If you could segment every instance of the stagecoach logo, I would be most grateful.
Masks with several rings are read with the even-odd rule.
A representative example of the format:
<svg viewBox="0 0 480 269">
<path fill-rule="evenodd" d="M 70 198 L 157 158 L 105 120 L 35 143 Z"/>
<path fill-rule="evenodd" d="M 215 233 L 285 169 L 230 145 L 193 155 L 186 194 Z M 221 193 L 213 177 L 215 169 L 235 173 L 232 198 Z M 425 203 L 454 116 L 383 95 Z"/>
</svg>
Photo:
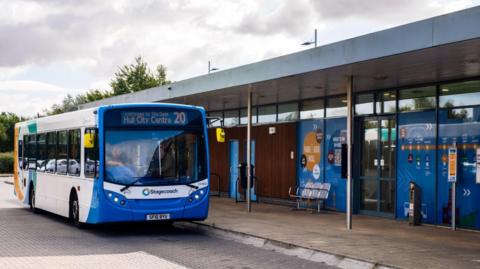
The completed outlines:
<svg viewBox="0 0 480 269">
<path fill-rule="evenodd" d="M 145 196 L 154 195 L 154 194 L 158 195 L 167 194 L 173 194 L 178 193 L 178 191 L 177 189 L 163 190 L 158 190 L 146 188 L 144 190 L 143 188 L 142 194 Z"/>
</svg>

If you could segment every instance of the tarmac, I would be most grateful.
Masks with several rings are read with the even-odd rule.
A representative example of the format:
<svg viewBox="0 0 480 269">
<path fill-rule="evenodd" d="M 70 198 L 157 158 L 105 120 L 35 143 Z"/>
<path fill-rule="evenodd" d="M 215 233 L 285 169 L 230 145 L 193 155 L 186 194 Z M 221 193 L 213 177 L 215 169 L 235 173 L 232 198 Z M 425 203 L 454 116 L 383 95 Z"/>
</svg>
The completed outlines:
<svg viewBox="0 0 480 269">
<path fill-rule="evenodd" d="M 231 235 L 232 239 L 265 248 L 308 259 L 319 261 L 342 268 L 480 268 L 480 233 L 475 231 L 458 230 L 453 231 L 445 227 L 424 225 L 418 226 L 410 226 L 407 222 L 403 221 L 359 215 L 353 215 L 353 230 L 347 230 L 345 214 L 331 211 L 325 211 L 313 214 L 306 211 L 292 211 L 290 207 L 259 203 L 252 203 L 252 211 L 247 214 L 245 202 L 236 204 L 233 199 L 212 197 L 208 219 L 202 222 L 195 222 L 198 226 Z"/>
</svg>

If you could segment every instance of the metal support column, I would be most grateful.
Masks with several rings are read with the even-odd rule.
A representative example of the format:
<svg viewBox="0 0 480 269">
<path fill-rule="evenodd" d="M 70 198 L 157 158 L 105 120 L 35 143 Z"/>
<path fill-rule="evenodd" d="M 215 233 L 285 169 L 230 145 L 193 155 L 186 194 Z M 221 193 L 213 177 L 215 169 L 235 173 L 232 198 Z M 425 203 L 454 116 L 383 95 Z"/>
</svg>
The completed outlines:
<svg viewBox="0 0 480 269">
<path fill-rule="evenodd" d="M 353 77 L 349 76 L 347 80 L 347 114 L 348 112 L 347 119 L 347 190 L 346 199 L 347 197 L 346 206 L 346 222 L 347 230 L 352 230 L 352 130 L 353 116 L 352 101 L 353 81 Z"/>
<path fill-rule="evenodd" d="M 247 189 L 246 193 L 247 195 L 246 200 L 247 208 L 247 212 L 251 211 L 251 177 L 251 136 L 252 114 L 252 86 L 250 85 L 248 86 L 247 109 L 247 116 L 248 120 L 247 129 Z"/>
<path fill-rule="evenodd" d="M 451 200 L 452 198 L 451 205 L 451 228 L 454 232 L 456 229 L 456 182 L 454 182 L 452 183 L 452 187 Z"/>
</svg>

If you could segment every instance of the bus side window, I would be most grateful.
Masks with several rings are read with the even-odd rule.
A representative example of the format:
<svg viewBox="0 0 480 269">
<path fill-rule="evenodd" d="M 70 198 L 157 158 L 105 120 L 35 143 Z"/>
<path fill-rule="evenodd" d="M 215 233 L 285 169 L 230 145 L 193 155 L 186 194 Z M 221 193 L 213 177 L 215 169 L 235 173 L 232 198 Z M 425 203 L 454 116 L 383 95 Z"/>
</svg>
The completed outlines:
<svg viewBox="0 0 480 269">
<path fill-rule="evenodd" d="M 57 144 L 57 133 L 55 132 L 51 132 L 47 134 L 47 157 L 45 170 L 49 173 L 55 173 L 56 171 L 56 164 Z"/>
<path fill-rule="evenodd" d="M 36 170 L 40 172 L 44 172 L 47 170 L 45 169 L 46 163 L 47 143 L 46 138 L 46 134 L 41 134 L 37 135 L 37 165 Z"/>
<path fill-rule="evenodd" d="M 20 169 L 23 169 L 23 140 L 18 140 L 18 147 L 17 154 L 18 162 Z"/>
<path fill-rule="evenodd" d="M 68 157 L 68 175 L 76 176 L 80 176 L 80 133 L 81 133 L 79 129 L 75 129 L 77 130 L 70 130 L 69 132 L 69 136 L 68 143 L 69 141 L 68 152 L 69 152 Z"/>
<path fill-rule="evenodd" d="M 59 130 L 57 139 L 58 139 L 57 143 L 56 172 L 59 174 L 65 174 L 67 173 L 68 159 L 67 161 L 68 156 L 67 151 L 68 144 L 67 142 L 68 138 L 68 134 L 67 131 L 60 131 Z"/>
<path fill-rule="evenodd" d="M 29 144 L 28 137 L 26 134 L 23 138 L 24 151 L 23 156 L 22 169 L 25 170 L 28 168 L 29 152 Z"/>
<path fill-rule="evenodd" d="M 85 177 L 90 178 L 96 178 L 98 174 L 99 164 L 99 156 L 98 137 L 98 133 L 97 129 L 86 129 L 84 134 L 90 134 L 93 139 L 93 148 L 84 148 L 85 153 L 84 168 Z"/>
<path fill-rule="evenodd" d="M 36 170 L 37 166 L 37 142 L 36 135 L 29 135 L 28 138 L 28 146 L 29 150 L 28 157 L 28 169 L 31 169 Z"/>
</svg>

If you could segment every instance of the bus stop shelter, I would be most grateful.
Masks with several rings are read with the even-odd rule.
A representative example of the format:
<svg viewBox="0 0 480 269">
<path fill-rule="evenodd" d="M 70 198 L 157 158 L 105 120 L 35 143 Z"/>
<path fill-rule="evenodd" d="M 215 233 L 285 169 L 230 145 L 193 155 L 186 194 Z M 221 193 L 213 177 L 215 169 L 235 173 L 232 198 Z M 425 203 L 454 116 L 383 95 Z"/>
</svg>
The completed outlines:
<svg viewBox="0 0 480 269">
<path fill-rule="evenodd" d="M 335 178 L 335 194 L 327 206 L 347 213 L 347 227 L 351 229 L 351 213 L 356 212 L 396 218 L 405 218 L 406 182 L 417 179 L 425 191 L 421 206 L 425 222 L 435 224 L 447 224 L 447 210 L 451 203 L 448 196 L 448 187 L 443 181 L 443 150 L 454 141 L 458 142 L 464 138 L 464 156 L 471 157 L 470 146 L 478 144 L 480 132 L 458 134 L 458 139 L 442 133 L 450 122 L 451 107 L 443 106 L 442 99 L 459 87 L 458 94 L 472 94 L 475 100 L 480 89 L 475 84 L 480 75 L 480 6 L 424 20 L 283 56 L 176 82 L 163 86 L 82 105 L 83 108 L 116 103 L 149 102 L 171 102 L 203 106 L 211 116 L 219 116 L 232 127 L 226 133 L 247 140 L 245 154 L 248 164 L 252 163 L 251 134 L 261 132 L 262 126 L 277 127 L 277 136 L 256 137 L 257 162 L 256 169 L 262 168 L 262 182 L 256 195 L 284 199 L 286 190 L 291 183 L 300 185 L 309 180 L 329 181 Z M 383 141 L 386 127 L 391 154 L 388 160 L 383 158 L 382 143 L 376 146 L 370 162 L 361 162 L 359 152 L 369 153 L 367 141 Z M 468 201 L 460 211 L 465 213 L 463 221 L 468 228 L 480 229 L 480 221 L 474 201 Z M 345 179 L 338 175 L 337 144 L 348 144 L 348 175 Z M 270 156 L 266 147 L 260 157 L 262 147 L 269 143 L 260 143 L 261 139 L 284 140 L 285 155 Z M 225 153 L 227 145 L 218 153 L 212 152 L 212 170 L 227 171 L 229 165 Z M 456 95 L 451 106 L 471 111 L 475 123 L 478 103 L 474 101 L 456 105 Z M 470 178 L 462 187 L 472 193 L 468 199 L 479 199 L 480 189 Z M 322 133 L 323 141 L 306 142 L 310 128 Z M 296 116 L 285 119 L 282 109 L 294 103 Z M 284 179 L 273 171 L 282 166 L 293 168 L 286 172 L 278 172 L 289 176 Z M 299 158 L 304 155 L 313 160 L 312 165 L 301 166 Z M 312 145 L 320 148 L 318 154 L 309 155 L 308 149 Z M 476 130 L 472 121 L 465 120 L 462 124 Z M 425 133 L 421 135 L 415 133 L 420 125 L 425 127 Z M 284 122 L 294 122 L 283 134 Z M 328 129 L 338 125 L 340 131 L 329 133 Z M 317 108 L 304 109 L 317 100 Z M 302 118 L 303 111 L 317 116 Z M 373 134 L 378 136 L 374 139 L 366 139 Z M 275 194 L 276 186 L 282 189 Z M 264 112 L 270 109 L 275 112 Z M 228 189 L 228 181 L 224 187 Z"/>
</svg>

